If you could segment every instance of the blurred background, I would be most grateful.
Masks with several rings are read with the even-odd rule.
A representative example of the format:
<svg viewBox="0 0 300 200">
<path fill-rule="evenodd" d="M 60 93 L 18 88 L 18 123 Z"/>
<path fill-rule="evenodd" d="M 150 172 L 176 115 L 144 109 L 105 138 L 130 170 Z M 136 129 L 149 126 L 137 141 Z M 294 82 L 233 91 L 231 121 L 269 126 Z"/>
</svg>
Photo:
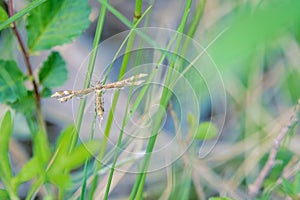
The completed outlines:
<svg viewBox="0 0 300 200">
<path fill-rule="evenodd" d="M 196 118 L 196 124 L 206 121 L 212 121 L 218 129 L 216 136 L 209 139 L 196 139 L 181 146 L 184 150 L 179 158 L 166 167 L 148 174 L 144 199 L 207 199 L 213 196 L 226 196 L 236 199 L 251 199 L 248 188 L 256 179 L 267 159 L 275 138 L 290 123 L 300 96 L 300 3 L 290 0 L 285 1 L 239 0 L 226 1 L 218 0 L 205 1 L 197 0 L 192 3 L 185 34 L 193 24 L 193 17 L 201 16 L 192 36 L 195 42 L 205 49 L 207 58 L 213 68 L 209 78 L 213 87 L 206 89 L 200 75 L 196 76 L 190 71 L 185 77 L 195 92 L 200 104 L 195 107 L 201 111 Z M 283 179 L 292 184 L 298 175 L 300 165 L 299 152 L 300 135 L 298 126 L 292 126 L 283 142 L 276 158 L 275 166 L 266 179 L 257 198 L 264 199 L 298 199 L 300 194 L 299 185 L 292 195 L 287 192 L 288 184 L 282 184 Z M 80 37 L 68 44 L 56 47 L 66 61 L 68 70 L 68 81 L 59 89 L 82 89 L 85 76 L 84 68 L 88 62 L 101 4 L 97 1 L 91 0 L 90 26 Z M 155 27 L 176 30 L 181 22 L 186 0 L 149 0 L 143 2 L 143 11 L 153 4 L 147 20 L 143 20 L 139 27 Z M 106 16 L 103 33 L 93 76 L 94 83 L 103 79 L 106 72 L 106 66 L 102 63 L 107 57 L 111 57 L 125 37 L 114 36 L 129 29 L 109 11 Z M 79 100 L 62 104 L 50 98 L 45 98 L 42 103 L 42 108 L 47 124 L 50 139 L 53 143 L 64 126 L 75 122 Z M 31 154 L 30 146 L 31 142 L 29 130 L 21 114 L 15 113 L 14 134 L 15 142 L 11 148 L 16 163 L 20 163 Z M 135 178 L 135 174 L 116 171 L 116 179 L 110 198 L 115 199 L 127 199 Z M 5 29 L 0 36 L 0 59 L 15 58 L 24 67 L 24 61 L 20 54 L 13 37 L 6 37 L 8 33 Z M 109 4 L 132 21 L 136 2 L 128 0 L 121 1 L 111 0 Z M 172 108 L 167 113 L 166 122 L 162 128 L 165 135 L 160 138 L 159 142 L 166 145 L 174 136 Z M 90 125 L 94 117 L 92 102 L 90 108 L 86 110 L 80 134 L 81 139 L 87 139 L 90 132 Z M 104 120 L 98 124 L 105 124 L 114 91 L 104 96 Z M 117 116 L 123 116 L 128 92 L 124 90 L 121 94 L 119 105 L 116 110 Z M 116 61 L 109 75 L 109 83 L 117 80 L 122 57 Z M 32 64 L 37 69 L 49 52 L 45 52 L 31 57 Z M 172 98 L 173 110 L 179 117 L 178 106 L 183 110 L 189 106 L 188 100 L 180 105 Z M 112 129 L 112 145 L 117 139 L 119 127 L 117 123 Z M 15 1 L 15 9 L 19 10 L 26 5 L 28 1 Z M 188 131 L 191 126 L 191 120 L 185 119 L 181 128 Z M 20 31 L 25 38 L 26 33 L 24 22 L 20 21 Z M 176 154 L 178 147 L 174 146 L 164 153 Z M 178 87 L 178 94 L 185 95 L 186 88 Z M 7 47 L 12 44 L 15 54 L 8 53 Z M 2 116 L 7 106 L 1 105 L 0 115 Z M 162 81 L 165 74 L 163 69 L 160 75 Z M 147 60 L 150 56 L 145 54 L 143 59 Z M 152 52 L 151 57 L 155 63 L 155 57 Z M 200 66 L 207 65 L 205 60 Z"/>
</svg>

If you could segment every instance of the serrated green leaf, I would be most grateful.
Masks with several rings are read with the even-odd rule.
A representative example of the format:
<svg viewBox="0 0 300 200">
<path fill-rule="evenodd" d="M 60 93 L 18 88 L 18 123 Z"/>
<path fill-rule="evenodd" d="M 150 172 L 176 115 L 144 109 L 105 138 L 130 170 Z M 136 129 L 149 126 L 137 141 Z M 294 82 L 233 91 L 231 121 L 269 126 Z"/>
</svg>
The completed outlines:
<svg viewBox="0 0 300 200">
<path fill-rule="evenodd" d="M 2 119 L 0 126 L 0 162 L 0 175 L 1 179 L 6 186 L 6 187 L 10 187 L 12 176 L 12 171 L 9 159 L 9 142 L 12 131 L 12 119 L 10 111 L 7 111 Z"/>
<path fill-rule="evenodd" d="M 195 135 L 195 138 L 200 140 L 204 140 L 213 139 L 218 136 L 219 131 L 218 129 L 213 123 L 209 122 L 202 122 L 198 127 L 197 131 Z"/>
<path fill-rule="evenodd" d="M 41 95 L 43 98 L 50 97 L 52 93 L 51 89 L 47 88 L 43 88 L 41 94 Z"/>
<path fill-rule="evenodd" d="M 0 60 L 16 60 L 17 55 L 12 53 L 15 48 L 15 38 L 13 33 L 11 29 L 6 29 L 1 31 L 1 35 L 0 46 L 1 46 L 0 51 Z"/>
<path fill-rule="evenodd" d="M 8 61 L 0 60 L 0 103 L 12 103 L 26 95 L 26 89 L 23 82 L 24 80 L 24 76 L 14 61 Z"/>
<path fill-rule="evenodd" d="M 47 88 L 51 88 L 61 86 L 67 79 L 67 74 L 66 63 L 58 52 L 52 52 L 48 57 L 46 61 L 44 62 L 42 67 L 39 72 L 39 83 L 45 87 Z"/>
<path fill-rule="evenodd" d="M 0 199 L 3 200 L 10 200 L 9 195 L 7 191 L 3 189 L 0 189 Z"/>
<path fill-rule="evenodd" d="M 8 19 L 8 15 L 4 8 L 1 6 L 0 7 L 0 23 L 3 22 Z"/>
<path fill-rule="evenodd" d="M 40 165 L 38 159 L 35 157 L 34 157 L 26 163 L 25 164 L 21 169 L 18 174 L 14 177 L 13 181 L 16 185 L 17 186 L 22 183 L 30 180 L 37 176 L 40 170 Z"/>
<path fill-rule="evenodd" d="M 88 27 L 90 22 L 88 18 L 91 10 L 86 0 L 79 0 L 75 1 L 71 0 L 63 0 L 59 1 L 53 0 L 48 0 L 47 2 L 38 7 L 31 11 L 30 15 L 28 17 L 27 29 L 28 31 L 28 46 L 31 51 L 45 50 L 71 41 L 78 36 Z"/>
<path fill-rule="evenodd" d="M 0 23 L 0 30 L 4 29 L 8 27 L 9 27 L 9 25 L 19 19 L 23 16 L 29 13 L 31 10 L 40 5 L 46 1 L 48 0 L 35 0 L 33 1 L 26 6 L 26 7 L 21 10 L 20 10 L 17 12 L 12 16 L 2 23 Z"/>
<path fill-rule="evenodd" d="M 35 109 L 35 100 L 34 93 L 31 91 L 27 91 L 27 94 L 23 97 L 12 103 L 8 103 L 8 105 L 18 112 L 19 112 L 27 116 L 33 114 Z"/>
</svg>

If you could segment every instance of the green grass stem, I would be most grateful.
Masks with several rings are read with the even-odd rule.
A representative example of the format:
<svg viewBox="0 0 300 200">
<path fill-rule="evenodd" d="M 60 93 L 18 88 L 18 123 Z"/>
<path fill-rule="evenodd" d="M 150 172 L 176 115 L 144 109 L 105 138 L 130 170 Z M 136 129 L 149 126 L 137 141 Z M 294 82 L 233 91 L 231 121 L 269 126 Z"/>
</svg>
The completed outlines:
<svg viewBox="0 0 300 200">
<path fill-rule="evenodd" d="M 120 93 L 120 92 L 121 91 L 117 90 L 114 95 L 111 108 L 109 112 L 109 114 L 106 126 L 104 132 L 104 137 L 102 141 L 101 148 L 96 160 L 96 165 L 94 174 L 94 178 L 91 185 L 91 189 L 89 197 L 89 199 L 92 199 L 92 197 L 95 191 L 97 183 L 98 183 L 99 176 L 97 172 L 102 169 L 102 165 L 101 160 L 102 160 L 105 153 L 112 123 L 114 118 L 114 114 Z M 110 65 L 107 73 L 105 77 L 104 82 L 105 83 L 107 79 L 114 60 L 116 59 L 119 53 L 119 52 L 125 44 L 128 38 L 128 41 L 125 52 L 118 79 L 121 80 L 126 72 L 126 68 L 128 63 L 130 54 L 128 53 L 132 47 L 134 40 L 134 36 L 133 32 L 144 17 L 150 10 L 152 7 L 151 5 L 144 13 L 134 24 L 131 30 L 119 49 L 114 58 L 111 65 Z"/>
<path fill-rule="evenodd" d="M 152 133 L 147 145 L 146 154 L 139 174 L 138 175 L 132 190 L 130 197 L 130 199 L 142 199 L 143 189 L 146 177 L 146 172 L 148 168 L 150 162 L 152 151 L 153 151 L 157 136 L 158 132 L 159 131 L 161 122 L 164 116 L 164 111 L 160 108 L 157 113 L 157 117 L 155 119 L 153 128 Z M 178 28 L 178 32 L 182 33 L 187 22 L 187 18 L 189 13 L 192 0 L 188 0 L 186 4 L 182 20 Z M 160 102 L 160 106 L 165 109 L 166 109 L 170 98 L 171 98 L 171 92 L 168 87 L 164 87 L 162 94 L 162 95 Z M 168 86 L 172 77 L 173 70 L 168 70 L 168 72 L 166 80 L 166 85 Z M 177 49 L 181 40 L 180 38 L 176 44 Z M 175 52 L 179 50 L 175 49 Z M 171 66 L 172 68 L 175 66 Z"/>
<path fill-rule="evenodd" d="M 0 24 L 0 30 L 4 29 L 9 27 L 9 25 L 22 17 L 27 14 L 32 10 L 37 7 L 43 3 L 47 2 L 45 1 L 47 0 L 36 0 L 32 2 L 27 6 L 23 9 L 16 13 L 5 21 Z"/>
<path fill-rule="evenodd" d="M 106 11 L 106 7 L 102 5 L 100 12 L 95 35 L 93 43 L 92 50 L 86 75 L 83 88 L 87 88 L 89 87 L 93 72 L 96 58 L 98 50 L 98 44 L 99 44 L 102 33 Z M 74 136 L 71 140 L 71 145 L 70 152 L 74 148 L 76 144 L 78 139 L 78 135 L 81 127 L 83 116 L 84 110 L 86 103 L 86 99 L 83 99 L 80 103 L 77 117 L 76 122 L 76 134 L 74 134 Z"/>
</svg>

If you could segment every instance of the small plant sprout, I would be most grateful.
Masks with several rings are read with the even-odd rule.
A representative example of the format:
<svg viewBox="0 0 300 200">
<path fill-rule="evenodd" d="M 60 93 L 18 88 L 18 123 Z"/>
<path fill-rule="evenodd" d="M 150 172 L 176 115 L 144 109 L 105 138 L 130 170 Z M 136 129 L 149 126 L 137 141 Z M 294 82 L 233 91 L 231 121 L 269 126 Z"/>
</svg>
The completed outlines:
<svg viewBox="0 0 300 200">
<path fill-rule="evenodd" d="M 53 98 L 57 98 L 56 99 L 61 102 L 65 102 L 73 98 L 74 97 L 78 97 L 80 98 L 93 92 L 95 92 L 96 97 L 95 100 L 95 109 L 100 119 L 103 119 L 103 112 L 104 112 L 103 108 L 102 95 L 105 90 L 112 89 L 118 89 L 122 88 L 126 86 L 137 86 L 144 82 L 145 81 L 140 79 L 147 76 L 148 75 L 144 73 L 140 73 L 142 74 L 135 75 L 123 80 L 107 84 L 102 84 L 101 82 L 89 88 L 80 90 L 64 90 L 56 92 L 50 96 Z"/>
</svg>

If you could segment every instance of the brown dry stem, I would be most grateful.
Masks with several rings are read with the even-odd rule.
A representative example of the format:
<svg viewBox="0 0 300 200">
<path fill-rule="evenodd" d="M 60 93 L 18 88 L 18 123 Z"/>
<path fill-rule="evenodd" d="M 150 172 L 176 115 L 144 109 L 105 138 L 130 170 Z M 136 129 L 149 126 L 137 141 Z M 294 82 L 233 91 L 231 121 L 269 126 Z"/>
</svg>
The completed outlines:
<svg viewBox="0 0 300 200">
<path fill-rule="evenodd" d="M 299 119 L 298 120 L 298 116 L 300 109 L 300 100 L 299 98 L 297 105 L 296 105 L 293 113 L 292 114 L 290 119 L 287 124 L 281 131 L 277 137 L 275 139 L 267 161 L 260 173 L 256 179 L 253 183 L 254 184 L 249 185 L 248 189 L 249 191 L 249 196 L 254 197 L 258 194 L 263 182 L 273 167 L 274 167 L 277 153 L 281 143 L 291 128 L 295 126 Z"/>
</svg>

